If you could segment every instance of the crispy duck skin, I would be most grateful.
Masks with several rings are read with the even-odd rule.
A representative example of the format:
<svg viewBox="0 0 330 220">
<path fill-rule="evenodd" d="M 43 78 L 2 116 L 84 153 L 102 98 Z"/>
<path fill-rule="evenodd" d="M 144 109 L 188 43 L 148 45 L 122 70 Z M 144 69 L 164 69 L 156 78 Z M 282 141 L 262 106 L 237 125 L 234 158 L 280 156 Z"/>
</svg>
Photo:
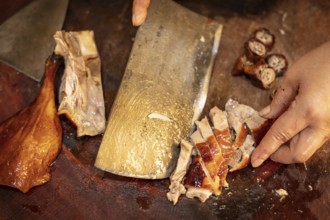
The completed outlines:
<svg viewBox="0 0 330 220">
<path fill-rule="evenodd" d="M 189 166 L 187 174 L 185 179 L 184 182 L 185 187 L 187 188 L 186 195 L 188 198 L 192 198 L 197 197 L 201 202 L 205 202 L 209 197 L 212 193 L 213 189 L 212 184 L 213 186 L 213 180 L 205 173 L 205 169 L 203 167 L 203 162 L 201 156 L 194 156 L 193 155 L 191 164 Z"/>
<path fill-rule="evenodd" d="M 199 132 L 198 130 L 191 135 L 192 140 L 196 147 L 201 157 L 203 162 L 202 164 L 206 175 L 210 176 L 213 182 L 212 183 L 212 189 L 214 194 L 217 195 L 221 195 L 220 178 L 218 175 L 218 171 L 219 167 L 215 159 L 215 157 L 219 157 L 219 149 L 212 149 L 207 141 L 205 141 Z"/>
<path fill-rule="evenodd" d="M 97 135 L 103 133 L 105 129 L 105 110 L 101 77 L 101 63 L 94 39 L 94 35 L 93 31 L 67 32 L 59 31 L 55 33 L 54 38 L 56 42 L 55 53 L 64 57 L 65 61 L 65 68 L 60 87 L 59 97 L 60 105 L 58 110 L 58 114 L 63 114 L 77 126 L 77 137 L 86 135 L 91 136 Z"/>
<path fill-rule="evenodd" d="M 210 110 L 209 116 L 213 124 L 212 128 L 206 116 L 200 121 L 195 122 L 197 129 L 190 137 L 191 141 L 193 142 L 194 146 L 189 143 L 185 144 L 198 153 L 192 153 L 183 147 L 178 160 L 178 165 L 171 177 L 171 182 L 170 191 L 167 195 L 169 200 L 176 203 L 179 196 L 185 193 L 188 198 L 192 198 L 197 197 L 200 201 L 204 202 L 213 194 L 217 196 L 221 194 L 222 187 L 228 187 L 226 179 L 228 172 L 233 172 L 244 168 L 249 165 L 252 152 L 270 127 L 273 121 L 261 117 L 258 112 L 251 107 L 237 102 L 229 98 L 225 106 L 225 111 L 221 111 L 219 108 L 215 107 Z M 187 171 L 186 167 L 188 163 L 187 155 L 192 154 L 192 160 Z M 181 184 L 185 174 L 184 185 Z M 231 133 L 231 128 L 235 134 Z M 184 153 L 185 151 L 190 153 Z"/>
<path fill-rule="evenodd" d="M 45 77 L 39 94 L 34 102 L 29 106 L 23 109 L 15 115 L 4 122 L 0 126 L 0 184 L 16 188 L 25 193 L 32 187 L 43 184 L 50 179 L 50 166 L 57 156 L 61 148 L 62 136 L 62 130 L 55 106 L 54 89 L 54 78 L 59 67 L 62 62 L 58 58 L 52 57 L 47 59 L 45 69 Z"/>
<path fill-rule="evenodd" d="M 250 160 L 250 155 L 254 149 L 256 136 L 259 140 L 262 136 L 257 133 L 264 130 L 263 127 L 268 124 L 266 119 L 259 116 L 258 112 L 249 106 L 241 104 L 236 101 L 229 99 L 226 104 L 225 108 L 228 115 L 228 120 L 230 127 L 234 130 L 236 134 L 236 138 L 234 144 L 236 151 L 230 164 L 230 172 L 245 168 L 249 164 Z"/>
<path fill-rule="evenodd" d="M 220 145 L 219 144 L 209 123 L 207 117 L 206 117 L 201 120 L 196 122 L 197 127 L 203 138 L 205 143 L 207 143 L 213 156 L 214 160 L 217 165 L 217 174 L 220 178 L 220 187 L 218 193 L 219 195 L 221 192 L 222 186 L 227 186 L 228 184 L 226 181 L 226 177 L 228 170 L 228 164 L 224 157 L 223 158 L 223 153 Z"/>
</svg>

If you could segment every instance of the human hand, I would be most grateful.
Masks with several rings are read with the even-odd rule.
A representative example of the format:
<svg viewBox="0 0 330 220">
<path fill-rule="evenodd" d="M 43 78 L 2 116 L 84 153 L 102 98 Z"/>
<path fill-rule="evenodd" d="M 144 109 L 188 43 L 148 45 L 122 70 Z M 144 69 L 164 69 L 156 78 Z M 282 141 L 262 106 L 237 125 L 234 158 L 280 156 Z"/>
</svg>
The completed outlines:
<svg viewBox="0 0 330 220">
<path fill-rule="evenodd" d="M 285 164 L 298 163 L 302 163 L 308 160 L 330 137 L 330 63 L 329 59 L 330 55 L 330 42 L 328 42 L 313 50 L 302 57 L 289 68 L 284 77 L 282 82 L 275 95 L 270 105 L 263 109 L 259 114 L 264 117 L 276 119 L 274 123 L 252 154 L 251 161 L 253 167 L 258 167 L 269 157 L 274 161 Z"/>
<path fill-rule="evenodd" d="M 139 26 L 143 23 L 146 18 L 147 14 L 147 10 L 150 4 L 150 0 L 133 0 L 133 10 L 132 8 L 133 13 L 132 18 L 132 22 L 134 26 Z"/>
</svg>

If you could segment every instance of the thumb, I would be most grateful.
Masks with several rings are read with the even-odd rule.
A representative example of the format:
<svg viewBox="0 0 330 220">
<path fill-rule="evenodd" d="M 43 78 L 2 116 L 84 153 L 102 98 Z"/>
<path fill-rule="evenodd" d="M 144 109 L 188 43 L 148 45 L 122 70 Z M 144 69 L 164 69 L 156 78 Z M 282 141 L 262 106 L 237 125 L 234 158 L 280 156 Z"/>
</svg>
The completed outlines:
<svg viewBox="0 0 330 220">
<path fill-rule="evenodd" d="M 267 106 L 259 112 L 260 116 L 267 118 L 272 119 L 278 118 L 283 112 L 287 110 L 287 109 L 295 98 L 297 94 L 298 90 L 298 86 L 291 84 L 283 82 L 281 85 L 277 90 L 273 99 L 270 105 Z"/>
<path fill-rule="evenodd" d="M 134 0 L 133 3 L 133 7 L 132 12 L 133 10 L 132 22 L 134 26 L 140 26 L 145 20 L 147 16 L 147 10 L 150 4 L 150 0 Z"/>
</svg>

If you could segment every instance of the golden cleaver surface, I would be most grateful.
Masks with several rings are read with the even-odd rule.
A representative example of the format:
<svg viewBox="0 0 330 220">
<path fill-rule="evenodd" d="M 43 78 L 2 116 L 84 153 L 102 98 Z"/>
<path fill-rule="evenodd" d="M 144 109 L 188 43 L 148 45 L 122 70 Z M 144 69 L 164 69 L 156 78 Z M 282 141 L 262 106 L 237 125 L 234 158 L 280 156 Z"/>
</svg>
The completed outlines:
<svg viewBox="0 0 330 220">
<path fill-rule="evenodd" d="M 215 56 L 218 50 L 222 29 L 222 25 L 210 20 L 187 9 L 170 0 L 153 0 L 151 4 L 146 21 L 137 32 L 135 40 L 125 72 L 115 101 L 113 105 L 106 130 L 96 158 L 95 166 L 106 171 L 123 176 L 150 179 L 159 179 L 168 177 L 174 168 L 178 157 L 180 140 L 189 136 L 193 123 L 199 116 L 204 106 L 207 97 L 208 87 Z"/>
</svg>

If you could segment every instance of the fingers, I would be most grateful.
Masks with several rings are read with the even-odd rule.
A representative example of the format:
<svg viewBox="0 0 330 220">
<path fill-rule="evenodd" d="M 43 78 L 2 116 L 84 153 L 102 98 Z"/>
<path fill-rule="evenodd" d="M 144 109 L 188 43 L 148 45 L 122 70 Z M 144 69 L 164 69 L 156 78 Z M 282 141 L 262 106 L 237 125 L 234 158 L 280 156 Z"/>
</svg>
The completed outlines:
<svg viewBox="0 0 330 220">
<path fill-rule="evenodd" d="M 306 118 L 301 116 L 298 111 L 296 105 L 295 106 L 296 101 L 294 101 L 292 106 L 276 120 L 264 137 L 261 141 L 259 145 L 254 151 L 251 157 L 251 162 L 253 167 L 257 167 L 259 166 L 282 145 L 288 141 L 294 136 L 305 128 L 307 127 L 307 123 Z"/>
<path fill-rule="evenodd" d="M 285 145 L 280 147 L 271 157 L 272 160 L 277 162 L 286 164 L 297 163 L 302 163 L 308 160 L 315 152 L 319 148 L 325 143 L 326 139 L 322 132 L 312 128 L 308 127 L 300 133 L 294 137 L 290 143 L 290 146 Z"/>
<path fill-rule="evenodd" d="M 291 85 L 287 83 L 283 83 L 277 90 L 273 99 L 270 105 L 269 105 L 260 111 L 259 114 L 263 117 L 268 118 L 272 118 L 272 119 L 276 118 L 286 110 L 290 105 L 296 96 L 297 94 L 297 90 L 298 90 L 297 86 Z"/>
<path fill-rule="evenodd" d="M 150 0 L 134 0 L 133 3 L 133 11 L 132 22 L 134 26 L 138 26 L 142 24 L 146 18 L 147 14 L 147 10 L 150 4 Z"/>
</svg>

